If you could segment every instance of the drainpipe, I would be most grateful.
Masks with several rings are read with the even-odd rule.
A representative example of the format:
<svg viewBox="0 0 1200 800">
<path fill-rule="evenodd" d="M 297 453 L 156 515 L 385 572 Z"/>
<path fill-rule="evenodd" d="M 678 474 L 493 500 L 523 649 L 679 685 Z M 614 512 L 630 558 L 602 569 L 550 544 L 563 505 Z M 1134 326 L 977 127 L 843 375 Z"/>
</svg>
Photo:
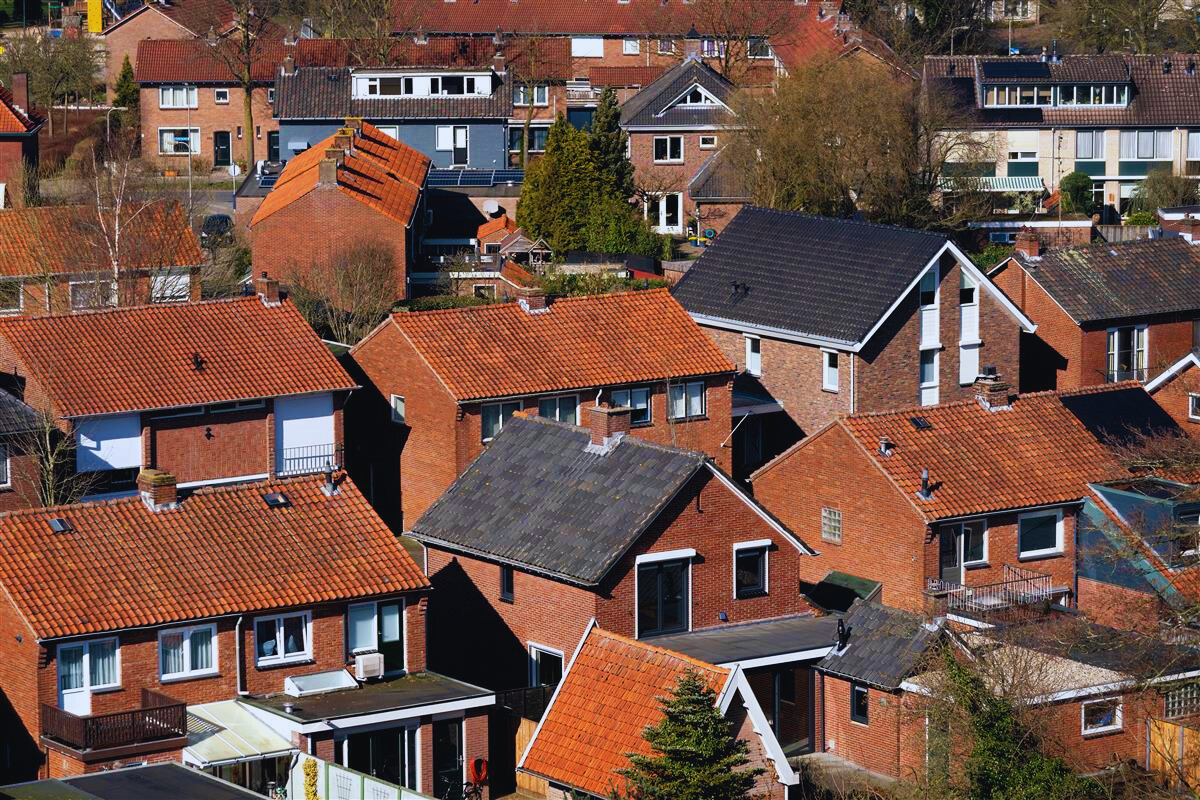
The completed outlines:
<svg viewBox="0 0 1200 800">
<path fill-rule="evenodd" d="M 250 694 L 244 687 L 244 674 L 242 636 L 242 626 L 245 615 L 239 615 L 238 619 L 235 625 L 235 653 L 236 663 L 235 668 L 236 688 L 238 696 L 246 696 Z"/>
<path fill-rule="evenodd" d="M 857 412 L 856 392 L 855 381 L 855 366 L 858 356 L 856 353 L 849 353 L 850 369 L 850 413 L 853 414 Z"/>
</svg>

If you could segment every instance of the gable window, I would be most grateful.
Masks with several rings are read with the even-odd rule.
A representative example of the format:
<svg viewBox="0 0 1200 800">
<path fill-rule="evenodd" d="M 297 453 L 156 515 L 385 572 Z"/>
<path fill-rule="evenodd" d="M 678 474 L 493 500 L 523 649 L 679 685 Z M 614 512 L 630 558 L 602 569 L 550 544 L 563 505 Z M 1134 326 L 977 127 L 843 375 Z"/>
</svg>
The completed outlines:
<svg viewBox="0 0 1200 800">
<path fill-rule="evenodd" d="M 673 40 L 667 39 L 659 39 L 657 42 L 657 52 L 660 54 L 672 54 L 674 51 L 674 44 Z"/>
<path fill-rule="evenodd" d="M 682 559 L 638 565 L 636 575 L 637 625 L 638 637 L 684 631 L 688 629 L 689 561 Z"/>
<path fill-rule="evenodd" d="M 280 663 L 311 660 L 311 612 L 300 612 L 257 618 L 255 622 L 255 645 L 256 663 L 265 666 Z"/>
<path fill-rule="evenodd" d="M 752 59 L 763 59 L 770 58 L 774 55 L 768 42 L 765 38 L 751 38 L 747 43 L 748 57 Z"/>
<path fill-rule="evenodd" d="M 1118 697 L 1081 703 L 1081 733 L 1085 735 L 1121 730 L 1123 726 L 1122 712 L 1124 707 Z"/>
<path fill-rule="evenodd" d="M 627 38 L 623 40 L 623 54 L 628 55 L 638 55 L 640 52 L 640 41 L 637 39 Z"/>
<path fill-rule="evenodd" d="M 700 105 L 704 105 L 709 106 L 717 104 L 717 101 L 710 95 L 698 86 L 694 86 L 679 98 L 677 105 L 687 105 L 691 106 Z"/>
<path fill-rule="evenodd" d="M 701 43 L 701 55 L 707 58 L 713 58 L 724 57 L 726 50 L 726 42 L 715 39 L 703 39 Z"/>
<path fill-rule="evenodd" d="M 822 350 L 822 388 L 825 391 L 836 392 L 839 390 L 839 355 L 836 351 Z"/>
<path fill-rule="evenodd" d="M 745 357 L 746 371 L 749 374 L 755 376 L 761 376 L 762 372 L 761 357 L 761 341 L 758 337 L 750 336 L 746 336 L 745 341 L 746 353 Z"/>
<path fill-rule="evenodd" d="M 683 384 L 671 384 L 669 391 L 669 416 L 673 419 L 681 419 L 702 417 L 706 414 L 705 401 L 705 385 L 703 381 L 697 381 Z"/>
<path fill-rule="evenodd" d="M 1063 546 L 1063 516 L 1060 510 L 1045 512 L 1037 512 L 1020 515 L 1018 522 L 1018 557 L 1023 558 L 1062 554 Z"/>
<path fill-rule="evenodd" d="M 117 301 L 115 280 L 99 278 L 95 280 L 74 282 L 69 283 L 70 306 L 74 310 L 82 310 L 117 306 Z"/>
<path fill-rule="evenodd" d="M 1121 130 L 1120 135 L 1119 156 L 1121 160 L 1171 160 L 1171 130 Z"/>
<path fill-rule="evenodd" d="M 229 89 L 225 88 L 214 89 L 214 102 L 217 104 L 229 104 Z"/>
<path fill-rule="evenodd" d="M 199 128 L 158 128 L 159 155 L 180 155 L 197 154 L 201 152 Z"/>
<path fill-rule="evenodd" d="M 1077 131 L 1076 136 L 1076 158 L 1080 160 L 1101 160 L 1105 159 L 1104 144 L 1104 138 L 1105 132 L 1101 130 L 1090 130 L 1088 131 Z"/>
<path fill-rule="evenodd" d="M 933 306 L 937 304 L 938 300 L 938 272 L 936 267 L 928 270 L 922 275 L 919 285 L 919 305 L 923 307 Z"/>
<path fill-rule="evenodd" d="M 855 683 L 851 683 L 850 692 L 850 714 L 851 720 L 864 725 L 869 724 L 869 690 L 867 686 Z"/>
<path fill-rule="evenodd" d="M 561 680 L 563 671 L 564 657 L 562 652 L 541 645 L 529 644 L 530 670 L 530 686 L 556 686 Z"/>
<path fill-rule="evenodd" d="M 959 305 L 975 305 L 978 301 L 978 283 L 972 276 L 965 271 L 961 271 L 960 280 Z"/>
<path fill-rule="evenodd" d="M 1108 334 L 1107 363 L 1107 381 L 1112 382 L 1127 380 L 1142 380 L 1146 379 L 1147 357 L 1147 327 L 1143 325 L 1109 329 Z"/>
<path fill-rule="evenodd" d="M 159 101 L 161 109 L 175 109 L 198 108 L 198 101 L 197 86 L 177 86 L 163 86 L 159 88 L 160 97 Z"/>
<path fill-rule="evenodd" d="M 655 163 L 683 162 L 683 136 L 655 136 L 654 141 L 654 150 L 653 159 Z"/>
<path fill-rule="evenodd" d="M 499 598 L 504 601 L 509 602 L 513 602 L 514 598 L 514 572 L 512 566 L 501 565 L 499 569 Z"/>
<path fill-rule="evenodd" d="M 832 543 L 841 544 L 842 540 L 842 512 L 838 509 L 827 507 L 821 508 L 821 537 L 823 541 Z"/>
<path fill-rule="evenodd" d="M 406 421 L 406 412 L 405 397 L 403 396 L 392 394 L 390 398 L 391 414 L 392 421 L 403 425 Z"/>
<path fill-rule="evenodd" d="M 489 442 L 502 430 L 504 423 L 512 417 L 520 408 L 520 402 L 503 402 L 483 405 L 481 411 L 481 433 L 483 442 Z"/>
<path fill-rule="evenodd" d="M 555 397 L 539 399 L 538 410 L 539 416 L 574 425 L 578 425 L 578 398 L 575 394 Z"/>
<path fill-rule="evenodd" d="M 203 625 L 166 630 L 159 632 L 160 678 L 166 680 L 195 677 L 217 674 L 218 670 L 216 631 L 216 624 Z"/>
<path fill-rule="evenodd" d="M 1194 394 L 1190 394 L 1188 398 L 1188 413 L 1189 419 L 1193 420 L 1200 421 L 1200 395 Z"/>
<path fill-rule="evenodd" d="M 716 135 L 701 135 L 699 138 L 699 148 L 705 150 L 717 148 L 718 140 Z"/>
<path fill-rule="evenodd" d="M 538 106 L 548 106 L 548 84 L 536 84 L 532 87 L 533 105 Z M 514 90 L 514 105 L 519 106 L 529 106 L 530 86 L 527 84 L 518 84 Z"/>
<path fill-rule="evenodd" d="M 771 543 L 767 540 L 733 544 L 735 599 L 741 599 L 768 594 L 768 550 Z"/>
<path fill-rule="evenodd" d="M 23 288 L 19 279 L 5 279 L 0 281 L 0 314 L 7 313 L 16 313 L 22 310 L 23 304 Z"/>
<path fill-rule="evenodd" d="M 646 387 L 636 387 L 632 388 L 612 390 L 610 397 L 615 407 L 631 407 L 631 425 L 647 424 L 651 422 L 650 388 Z"/>
</svg>

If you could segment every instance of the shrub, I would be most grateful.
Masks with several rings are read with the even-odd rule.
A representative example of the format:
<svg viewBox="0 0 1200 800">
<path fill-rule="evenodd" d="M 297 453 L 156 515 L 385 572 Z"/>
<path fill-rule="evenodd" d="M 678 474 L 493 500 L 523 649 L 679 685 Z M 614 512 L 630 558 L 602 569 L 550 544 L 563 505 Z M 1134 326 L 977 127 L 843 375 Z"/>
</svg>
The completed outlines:
<svg viewBox="0 0 1200 800">
<path fill-rule="evenodd" d="M 397 307 L 402 310 L 417 311 L 428 311 L 468 307 L 489 304 L 489 299 L 468 295 L 435 295 L 413 299 L 404 306 Z"/>
<path fill-rule="evenodd" d="M 1060 187 L 1064 209 L 1070 212 L 1089 213 L 1093 204 L 1092 199 L 1092 187 L 1093 181 L 1091 176 L 1079 171 L 1074 171 L 1065 176 L 1060 183 Z"/>
</svg>

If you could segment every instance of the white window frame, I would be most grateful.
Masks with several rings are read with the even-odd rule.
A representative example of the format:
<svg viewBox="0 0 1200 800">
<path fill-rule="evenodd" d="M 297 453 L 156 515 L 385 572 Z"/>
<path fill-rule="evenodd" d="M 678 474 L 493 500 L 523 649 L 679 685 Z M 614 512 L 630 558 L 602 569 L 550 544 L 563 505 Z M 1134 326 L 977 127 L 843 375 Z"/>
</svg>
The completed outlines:
<svg viewBox="0 0 1200 800">
<path fill-rule="evenodd" d="M 986 566 L 989 562 L 989 549 L 990 539 L 986 519 L 980 518 L 961 522 L 948 524 L 941 526 L 941 531 L 952 533 L 956 538 L 956 546 L 958 550 L 958 561 L 961 568 L 969 568 L 981 566 Z M 983 544 L 982 559 L 966 560 L 967 552 L 965 536 L 965 526 L 977 524 L 982 527 Z"/>
<path fill-rule="evenodd" d="M 1035 162 L 1039 160 L 1038 151 L 1008 151 L 1008 162 Z"/>
<path fill-rule="evenodd" d="M 661 55 L 666 55 L 673 54 L 675 49 L 674 40 L 672 39 L 657 39 L 657 53 Z"/>
<path fill-rule="evenodd" d="M 718 142 L 718 137 L 715 135 L 701 135 L 699 138 L 699 149 L 706 150 L 716 149 Z"/>
<path fill-rule="evenodd" d="M 747 40 L 747 58 L 752 59 L 770 59 L 774 57 L 773 51 L 767 38 L 765 37 L 753 37 Z M 765 46 L 766 50 L 765 54 L 759 55 L 754 54 L 753 49 L 755 44 L 760 44 Z"/>
<path fill-rule="evenodd" d="M 1075 159 L 1085 161 L 1100 161 L 1105 160 L 1106 136 L 1106 130 L 1089 129 L 1076 131 L 1076 152 Z M 1089 141 L 1091 155 L 1086 156 L 1080 155 L 1080 143 L 1085 140 Z"/>
<path fill-rule="evenodd" d="M 630 423 L 632 427 L 653 424 L 653 392 L 649 386 L 631 386 L 610 390 L 610 399 L 615 407 L 629 407 L 631 411 Z M 646 392 L 645 420 L 634 419 L 633 413 L 639 410 L 632 405 L 634 392 Z M 625 397 L 624 401 L 618 399 L 618 396 Z"/>
<path fill-rule="evenodd" d="M 94 280 L 70 281 L 68 285 L 68 297 L 70 308 L 74 311 L 117 307 L 117 288 L 116 281 L 110 278 L 98 278 Z M 76 305 L 75 296 L 74 288 L 78 286 L 86 286 L 97 287 L 101 283 L 112 284 L 109 302 L 90 305 Z"/>
<path fill-rule="evenodd" d="M 844 518 L 840 508 L 828 507 L 821 507 L 821 537 L 822 541 L 840 545 L 843 540 L 843 524 Z M 837 528 L 836 538 L 831 534 L 832 528 L 835 523 Z"/>
<path fill-rule="evenodd" d="M 870 689 L 868 685 L 857 681 L 850 681 L 850 703 L 848 711 L 848 716 L 852 725 L 856 725 L 866 727 L 870 725 Z M 856 718 L 854 713 L 856 693 L 860 690 L 865 694 L 866 701 L 865 706 L 867 709 L 866 717 L 863 719 Z"/>
<path fill-rule="evenodd" d="M 255 661 L 256 666 L 268 666 L 309 661 L 313 660 L 312 623 L 312 611 L 302 611 L 260 616 L 253 619 L 253 642 Z M 304 618 L 305 628 L 305 648 L 303 652 L 284 655 L 283 644 L 284 619 L 299 617 Z M 263 657 L 259 655 L 258 640 L 258 624 L 269 620 L 275 622 L 277 650 L 277 654 L 273 656 Z"/>
<path fill-rule="evenodd" d="M 1139 380 L 1148 379 L 1148 323 L 1139 325 L 1111 327 L 1107 329 L 1106 354 L 1106 376 L 1115 381 L 1118 372 L 1117 365 L 1117 339 L 1121 330 L 1132 329 L 1132 338 L 1131 346 L 1136 364 L 1132 364 L 1132 371 L 1136 374 L 1140 372 L 1143 376 Z"/>
<path fill-rule="evenodd" d="M 680 135 L 654 136 L 653 141 L 652 159 L 654 164 L 682 164 L 685 160 L 684 136 Z M 662 159 L 657 158 L 657 142 L 660 140 L 667 140 L 667 145 L 666 150 L 668 158 Z M 671 157 L 671 140 L 677 140 L 679 145 L 679 155 L 675 158 Z"/>
<path fill-rule="evenodd" d="M 186 268 L 163 268 L 150 276 L 150 302 L 155 303 L 170 303 L 185 302 L 190 299 L 191 283 L 191 271 Z"/>
<path fill-rule="evenodd" d="M 220 671 L 220 664 L 218 654 L 218 644 L 217 627 L 214 622 L 196 625 L 164 629 L 158 632 L 158 665 L 160 682 L 168 682 L 217 675 Z M 211 635 L 211 666 L 203 669 L 192 669 L 191 664 L 191 652 L 190 637 L 196 630 L 208 630 Z M 182 634 L 183 671 L 176 673 L 163 673 L 163 640 L 166 635 Z"/>
<path fill-rule="evenodd" d="M 268 87 L 266 93 L 266 98 L 268 103 L 273 103 L 275 99 L 275 87 Z"/>
<path fill-rule="evenodd" d="M 1188 396 L 1188 419 L 1195 421 L 1200 421 L 1200 394 L 1190 393 Z"/>
<path fill-rule="evenodd" d="M 924 389 L 938 387 L 940 382 L 940 358 L 938 349 L 930 348 L 920 350 L 918 369 L 918 377 L 920 388 Z M 921 379 L 921 361 L 927 357 L 927 354 L 930 354 L 933 377 L 932 380 L 926 381 Z"/>
<path fill-rule="evenodd" d="M 840 384 L 840 354 L 837 350 L 821 348 L 822 390 L 827 392 L 838 393 Z M 836 360 L 835 364 L 831 366 L 831 358 Z"/>
<path fill-rule="evenodd" d="M 1171 161 L 1173 157 L 1174 146 L 1173 135 L 1171 129 L 1159 128 L 1138 128 L 1118 131 L 1118 155 L 1120 161 Z M 1152 155 L 1148 157 L 1142 157 L 1138 155 L 1140 138 L 1142 134 L 1150 133 L 1153 142 Z M 1133 136 L 1134 150 L 1133 155 L 1125 155 L 1125 149 L 1121 140 L 1127 138 L 1128 134 Z M 1160 133 L 1166 133 L 1167 147 L 1168 151 L 1165 155 L 1159 154 Z"/>
<path fill-rule="evenodd" d="M 230 90 L 227 88 L 214 88 L 214 103 L 219 104 L 228 104 L 230 101 Z"/>
<path fill-rule="evenodd" d="M 63 649 L 80 646 L 84 647 L 82 667 L 82 674 L 84 681 L 82 688 L 91 693 L 119 689 L 121 685 L 121 649 L 118 636 L 109 636 L 77 641 L 60 643 L 56 650 L 56 686 L 58 693 L 62 693 L 61 674 L 61 661 L 60 654 Z M 115 664 L 115 681 L 107 684 L 92 685 L 91 678 L 90 652 L 92 645 L 111 641 L 113 645 Z"/>
<path fill-rule="evenodd" d="M 480 409 L 481 431 L 481 441 L 485 443 L 492 441 L 494 437 L 484 437 L 483 432 L 482 425 L 484 410 L 489 407 L 497 405 L 500 409 L 497 426 L 495 433 L 497 434 L 501 432 L 505 424 L 504 413 L 504 407 L 510 405 L 514 405 L 518 407 L 509 418 L 522 409 L 522 404 L 518 401 L 503 401 L 499 402 L 481 404 Z"/>
<path fill-rule="evenodd" d="M 745 371 L 749 374 L 757 377 L 762 375 L 762 354 L 761 350 L 762 344 L 760 336 L 744 335 L 745 345 Z"/>
<path fill-rule="evenodd" d="M 535 653 L 542 653 L 560 658 L 561 666 L 560 684 L 566 672 L 567 662 L 563 651 L 546 645 L 530 641 L 526 643 L 529 662 L 528 672 L 529 686 L 539 686 L 538 663 Z"/>
<path fill-rule="evenodd" d="M 378 651 L 379 642 L 378 631 L 379 624 L 378 613 L 378 602 L 371 602 L 348 604 L 346 612 L 346 649 L 352 656 L 357 654 L 374 652 Z M 364 646 L 352 648 L 350 644 L 350 611 L 355 608 L 370 608 L 372 612 L 372 621 L 371 631 L 372 643 L 368 646 Z"/>
<path fill-rule="evenodd" d="M 1017 532 L 1017 555 L 1019 561 L 1048 556 L 1062 555 L 1064 551 L 1064 511 L 1060 509 L 1043 510 L 1034 512 L 1028 512 L 1018 515 Z M 1024 519 L 1036 517 L 1051 516 L 1056 516 L 1056 542 L 1054 547 L 1030 551 L 1023 551 L 1021 540 L 1021 524 Z"/>
<path fill-rule="evenodd" d="M 157 147 L 159 156 L 178 156 L 183 157 L 200 155 L 202 151 L 200 132 L 200 127 L 186 127 L 164 126 L 156 129 Z M 189 133 L 189 152 L 166 151 L 162 150 L 162 137 L 163 131 L 182 131 L 186 129 Z"/>
<path fill-rule="evenodd" d="M 549 105 L 548 92 L 548 84 L 540 83 L 533 84 L 533 105 L 536 107 L 545 107 Z M 528 84 L 521 83 L 514 87 L 514 97 L 513 106 L 524 107 L 529 106 L 529 99 L 527 94 L 529 88 Z"/>
<path fill-rule="evenodd" d="M 734 543 L 732 547 L 733 552 L 732 567 L 732 592 L 734 600 L 745 599 L 750 599 L 769 595 L 769 582 L 770 566 L 769 552 L 774 543 L 770 538 Z M 738 596 L 737 573 L 737 559 L 738 553 L 743 550 L 762 551 L 763 582 L 761 590 L 742 597 Z"/>
<path fill-rule="evenodd" d="M 980 284 L 973 276 L 964 270 L 960 271 L 960 281 L 959 306 L 975 306 L 979 305 L 980 291 Z M 968 288 L 972 293 L 972 299 L 966 303 L 962 302 L 962 292 Z"/>
<path fill-rule="evenodd" d="M 11 455 L 11 450 L 10 445 L 6 442 L 0 442 L 0 454 L 2 454 L 0 461 L 3 465 L 3 474 L 0 478 L 0 488 L 10 488 L 12 484 Z"/>
<path fill-rule="evenodd" d="M 701 40 L 700 55 L 705 58 L 719 58 L 724 56 L 728 43 L 722 40 L 711 38 L 706 38 Z"/>
<path fill-rule="evenodd" d="M 707 413 L 707 389 L 705 381 L 688 381 L 670 384 L 668 391 L 667 402 L 668 419 L 677 421 L 704 418 Z M 684 392 L 684 414 L 680 416 L 675 416 L 672 407 L 672 400 L 671 393 L 678 387 L 682 387 Z M 690 393 L 689 389 L 697 384 L 701 387 L 700 400 L 701 407 L 698 413 L 690 413 L 689 404 Z"/>
<path fill-rule="evenodd" d="M 622 53 L 625 55 L 636 55 L 640 54 L 640 40 L 635 38 L 624 38 L 622 45 Z"/>
<path fill-rule="evenodd" d="M 555 401 L 555 416 L 549 418 L 561 422 L 561 400 L 569 398 L 575 398 L 575 421 L 567 424 L 581 425 L 581 400 L 578 394 L 567 394 L 539 397 L 538 399 L 538 415 L 541 416 L 541 406 L 542 402 Z"/>
<path fill-rule="evenodd" d="M 634 581 L 634 613 L 633 617 L 635 637 L 641 640 L 642 634 L 638 626 L 640 613 L 639 602 L 640 566 L 681 561 L 686 563 L 686 591 L 683 604 L 683 609 L 686 619 L 682 632 L 690 632 L 692 628 L 692 602 L 694 590 L 693 581 L 693 567 L 697 552 L 694 548 L 686 548 L 677 550 L 640 555 L 635 558 Z M 661 635 L 657 630 L 649 636 Z"/>
<path fill-rule="evenodd" d="M 1080 705 L 1081 735 L 1089 736 L 1123 730 L 1123 701 L 1121 697 L 1108 697 L 1105 698 L 1082 702 Z M 1110 725 L 1092 728 L 1086 727 L 1086 709 L 1090 706 L 1103 704 L 1110 705 L 1115 702 L 1116 706 L 1114 717 L 1115 722 Z"/>
<path fill-rule="evenodd" d="M 391 394 L 390 399 L 391 420 L 395 423 L 400 424 L 406 424 L 406 416 L 405 397 L 401 395 Z"/>
<path fill-rule="evenodd" d="M 198 90 L 195 85 L 181 84 L 159 86 L 159 108 L 167 110 L 184 109 L 198 109 Z M 176 103 L 174 97 L 176 90 L 183 90 L 183 103 Z M 164 98 L 169 98 L 165 103 Z"/>
</svg>

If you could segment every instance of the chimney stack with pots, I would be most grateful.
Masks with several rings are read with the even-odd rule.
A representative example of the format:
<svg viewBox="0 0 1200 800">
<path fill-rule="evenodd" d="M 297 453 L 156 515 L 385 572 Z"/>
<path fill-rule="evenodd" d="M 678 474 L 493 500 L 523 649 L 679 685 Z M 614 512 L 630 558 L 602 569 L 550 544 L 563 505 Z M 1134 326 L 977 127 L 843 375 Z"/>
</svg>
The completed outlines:
<svg viewBox="0 0 1200 800">
<path fill-rule="evenodd" d="M 295 66 L 295 60 L 292 54 L 288 53 L 282 61 L 281 70 L 282 74 L 286 76 L 290 76 L 294 75 L 296 71 Z"/>
<path fill-rule="evenodd" d="M 994 366 L 987 366 L 983 368 L 983 373 L 976 378 L 973 385 L 975 397 L 982 406 L 990 410 L 1006 409 L 1011 407 L 1010 385 L 1001 380 Z"/>
<path fill-rule="evenodd" d="M 141 470 L 137 479 L 139 495 L 146 506 L 152 511 L 160 511 L 178 507 L 177 480 L 171 473 L 156 469 L 149 468 Z"/>
<path fill-rule="evenodd" d="M 358 116 L 344 117 L 344 129 L 353 131 L 354 135 L 362 135 L 363 117 Z"/>
<path fill-rule="evenodd" d="M 1027 227 L 1021 229 L 1018 233 L 1015 240 L 1015 252 L 1027 258 L 1040 258 L 1040 243 L 1038 238 L 1032 229 Z"/>
<path fill-rule="evenodd" d="M 605 404 L 588 407 L 588 424 L 590 431 L 590 440 L 589 451 L 596 451 L 607 452 L 616 445 L 620 438 L 628 434 L 630 429 L 631 409 L 627 407 L 610 408 Z"/>
<path fill-rule="evenodd" d="M 354 141 L 354 129 L 347 127 L 342 127 L 335 135 L 333 141 L 334 148 L 341 150 L 344 155 L 350 153 L 353 147 Z"/>
<path fill-rule="evenodd" d="M 255 287 L 256 293 L 261 299 L 265 306 L 275 306 L 281 304 L 280 285 L 278 280 L 269 277 L 267 272 L 263 271 L 259 277 L 255 280 Z"/>
</svg>

